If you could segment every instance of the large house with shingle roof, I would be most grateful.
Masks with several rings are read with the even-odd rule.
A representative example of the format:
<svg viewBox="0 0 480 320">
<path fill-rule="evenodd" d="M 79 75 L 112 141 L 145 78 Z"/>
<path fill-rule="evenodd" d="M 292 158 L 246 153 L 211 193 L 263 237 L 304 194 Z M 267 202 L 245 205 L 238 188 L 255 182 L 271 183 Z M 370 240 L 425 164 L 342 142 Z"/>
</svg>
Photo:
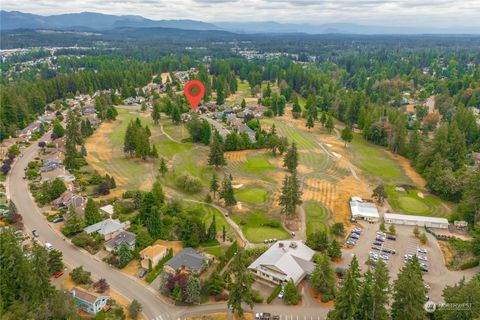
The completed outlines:
<svg viewBox="0 0 480 320">
<path fill-rule="evenodd" d="M 165 263 L 164 267 L 164 271 L 173 274 L 178 271 L 192 273 L 196 274 L 200 274 L 208 264 L 209 260 L 205 255 L 198 253 L 192 248 L 189 247 L 184 249 L 169 260 Z"/>
<path fill-rule="evenodd" d="M 136 241 L 136 235 L 133 233 L 126 231 L 122 231 L 119 233 L 110 240 L 106 242 L 105 243 L 105 247 L 108 252 L 110 252 L 115 251 L 119 249 L 121 245 L 126 244 L 130 250 L 134 250 L 135 249 Z"/>
<path fill-rule="evenodd" d="M 96 314 L 101 311 L 107 304 L 110 299 L 110 296 L 101 295 L 96 293 L 90 292 L 78 287 L 75 287 L 71 290 L 71 294 L 75 300 L 79 308 L 83 311 L 90 314 Z"/>
<path fill-rule="evenodd" d="M 300 241 L 279 241 L 274 244 L 263 254 L 248 267 L 257 277 L 277 285 L 287 282 L 292 279 L 296 286 L 308 275 L 313 272 L 315 265 L 312 261 L 315 252 Z"/>
</svg>

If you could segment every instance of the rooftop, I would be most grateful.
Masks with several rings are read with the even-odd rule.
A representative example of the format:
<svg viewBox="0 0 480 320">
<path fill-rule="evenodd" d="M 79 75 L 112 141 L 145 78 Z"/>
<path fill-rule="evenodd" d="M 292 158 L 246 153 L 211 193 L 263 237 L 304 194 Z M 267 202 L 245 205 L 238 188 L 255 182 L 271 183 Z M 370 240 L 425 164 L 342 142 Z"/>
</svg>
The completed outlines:
<svg viewBox="0 0 480 320">
<path fill-rule="evenodd" d="M 177 270 L 185 266 L 188 270 L 198 272 L 202 269 L 203 265 L 209 259 L 205 255 L 197 253 L 193 248 L 186 248 L 180 252 L 164 264 L 173 268 L 171 269 Z"/>
<path fill-rule="evenodd" d="M 422 216 L 407 215 L 391 213 L 385 213 L 384 216 L 385 219 L 394 219 L 410 221 L 418 221 L 422 222 L 439 223 L 447 224 L 449 223 L 447 219 L 445 218 L 436 217 Z"/>
<path fill-rule="evenodd" d="M 129 226 L 130 222 L 128 221 L 122 223 L 117 219 L 112 219 L 110 218 L 84 228 L 84 230 L 87 234 L 91 234 L 92 233 L 97 232 L 103 235 L 109 234 Z"/>
</svg>

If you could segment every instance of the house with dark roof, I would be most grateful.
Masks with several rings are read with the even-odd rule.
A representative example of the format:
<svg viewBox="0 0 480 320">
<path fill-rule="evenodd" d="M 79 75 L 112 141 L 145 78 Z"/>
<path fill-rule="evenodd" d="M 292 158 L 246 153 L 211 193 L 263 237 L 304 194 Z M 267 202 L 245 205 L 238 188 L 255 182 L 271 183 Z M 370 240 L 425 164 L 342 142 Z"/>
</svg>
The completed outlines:
<svg viewBox="0 0 480 320">
<path fill-rule="evenodd" d="M 94 315 L 101 311 L 106 307 L 110 297 L 108 296 L 90 292 L 78 287 L 75 287 L 71 290 L 71 294 L 80 310 L 90 314 Z"/>
<path fill-rule="evenodd" d="M 110 240 L 106 242 L 105 243 L 105 247 L 108 252 L 110 252 L 115 251 L 119 249 L 121 245 L 125 244 L 129 247 L 130 251 L 135 249 L 136 239 L 136 235 L 133 233 L 126 231 L 122 231 L 119 233 Z"/>
<path fill-rule="evenodd" d="M 52 207 L 55 209 L 63 208 L 67 208 L 71 206 L 79 213 L 83 213 L 84 212 L 87 200 L 87 197 L 81 196 L 69 190 L 67 190 L 58 198 L 53 201 L 52 202 Z"/>
<path fill-rule="evenodd" d="M 165 263 L 164 267 L 164 271 L 168 273 L 174 274 L 179 271 L 180 272 L 186 272 L 190 273 L 199 274 L 203 271 L 208 264 L 209 260 L 205 255 L 198 253 L 192 248 L 185 248 Z"/>
</svg>

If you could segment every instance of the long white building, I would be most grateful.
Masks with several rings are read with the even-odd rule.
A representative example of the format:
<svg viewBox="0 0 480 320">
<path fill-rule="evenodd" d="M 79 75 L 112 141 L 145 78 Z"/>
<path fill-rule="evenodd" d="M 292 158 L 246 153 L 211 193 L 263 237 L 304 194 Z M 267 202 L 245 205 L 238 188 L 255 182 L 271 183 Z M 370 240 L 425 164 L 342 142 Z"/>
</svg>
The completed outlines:
<svg viewBox="0 0 480 320">
<path fill-rule="evenodd" d="M 446 218 L 433 217 L 425 216 L 418 216 L 408 215 L 389 213 L 384 213 L 384 221 L 388 224 L 407 225 L 423 227 L 425 226 L 431 228 L 448 229 L 449 223 Z"/>
</svg>

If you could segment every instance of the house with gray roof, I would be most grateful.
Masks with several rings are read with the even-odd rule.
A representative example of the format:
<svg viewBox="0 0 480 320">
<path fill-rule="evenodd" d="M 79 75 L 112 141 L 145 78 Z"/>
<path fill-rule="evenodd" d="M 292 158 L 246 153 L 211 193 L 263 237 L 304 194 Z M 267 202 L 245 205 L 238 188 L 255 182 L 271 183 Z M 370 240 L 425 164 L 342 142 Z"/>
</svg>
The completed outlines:
<svg viewBox="0 0 480 320">
<path fill-rule="evenodd" d="M 105 242 L 105 247 L 108 252 L 110 252 L 115 251 L 119 249 L 121 245 L 125 244 L 129 247 L 130 251 L 135 249 L 136 239 L 136 235 L 133 233 L 126 231 L 122 231 L 119 233 L 109 241 Z"/>
<path fill-rule="evenodd" d="M 110 218 L 84 228 L 84 230 L 87 234 L 91 234 L 97 232 L 103 236 L 105 241 L 111 240 L 117 235 L 123 231 L 127 230 L 131 226 L 129 221 L 122 222 L 118 219 L 112 219 Z"/>
<path fill-rule="evenodd" d="M 173 274 L 177 272 L 177 271 L 198 274 L 200 274 L 208 264 L 209 260 L 205 255 L 198 253 L 192 248 L 189 247 L 184 249 L 169 260 L 165 263 L 164 268 L 165 272 Z"/>
<path fill-rule="evenodd" d="M 285 283 L 292 280 L 296 286 L 308 275 L 313 272 L 315 265 L 312 260 L 315 252 L 300 241 L 279 241 L 274 244 L 247 268 L 259 278 L 273 284 L 277 285 Z"/>
</svg>

